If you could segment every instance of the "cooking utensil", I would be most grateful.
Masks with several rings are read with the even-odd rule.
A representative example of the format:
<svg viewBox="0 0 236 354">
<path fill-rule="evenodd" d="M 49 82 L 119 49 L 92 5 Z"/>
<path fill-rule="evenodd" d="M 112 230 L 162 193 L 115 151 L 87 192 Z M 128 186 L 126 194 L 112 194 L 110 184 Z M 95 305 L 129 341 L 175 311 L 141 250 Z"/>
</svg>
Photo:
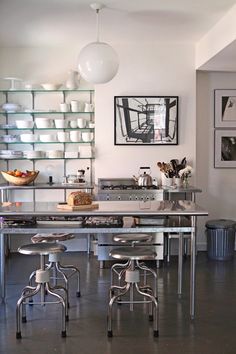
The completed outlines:
<svg viewBox="0 0 236 354">
<path fill-rule="evenodd" d="M 153 183 L 151 175 L 147 173 L 147 171 L 150 171 L 149 173 L 151 172 L 151 170 L 150 167 L 140 167 L 139 170 L 139 177 L 133 176 L 133 179 L 134 177 L 136 183 L 140 186 L 146 187 L 154 185 L 153 184 Z M 141 173 L 142 171 L 140 170 L 147 170 L 142 173 Z"/>
</svg>

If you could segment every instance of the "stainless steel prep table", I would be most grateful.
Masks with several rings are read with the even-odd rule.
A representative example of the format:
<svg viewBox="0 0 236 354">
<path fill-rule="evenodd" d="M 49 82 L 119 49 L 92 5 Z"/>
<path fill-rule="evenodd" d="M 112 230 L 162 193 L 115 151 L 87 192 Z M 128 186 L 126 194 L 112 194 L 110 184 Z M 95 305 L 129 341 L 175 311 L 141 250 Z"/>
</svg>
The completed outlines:
<svg viewBox="0 0 236 354">
<path fill-rule="evenodd" d="M 57 203 L 51 203 L 40 202 L 32 203 L 28 202 L 14 203 L 8 206 L 0 206 L 0 217 L 31 216 L 31 217 L 66 216 L 80 216 L 84 217 L 93 216 L 131 216 L 135 217 L 146 216 L 179 216 L 180 221 L 179 225 L 155 226 L 150 226 L 130 228 L 113 228 L 109 227 L 103 228 L 84 228 L 72 226 L 62 226 L 56 228 L 35 226 L 14 228 L 10 227 L 4 228 L 3 222 L 1 222 L 1 260 L 1 298 L 5 298 L 5 234 L 44 232 L 55 232 L 59 231 L 68 232 L 72 232 L 76 234 L 87 233 L 125 233 L 129 232 L 134 233 L 141 232 L 177 232 L 181 234 L 191 232 L 191 259 L 190 282 L 190 316 L 194 319 L 195 311 L 195 279 L 196 237 L 196 218 L 199 216 L 206 216 L 209 214 L 205 210 L 191 201 L 179 200 L 177 201 L 124 201 L 122 202 L 104 201 L 99 202 L 99 209 L 70 211 L 57 208 Z M 191 226 L 182 225 L 181 217 L 191 216 Z"/>
</svg>

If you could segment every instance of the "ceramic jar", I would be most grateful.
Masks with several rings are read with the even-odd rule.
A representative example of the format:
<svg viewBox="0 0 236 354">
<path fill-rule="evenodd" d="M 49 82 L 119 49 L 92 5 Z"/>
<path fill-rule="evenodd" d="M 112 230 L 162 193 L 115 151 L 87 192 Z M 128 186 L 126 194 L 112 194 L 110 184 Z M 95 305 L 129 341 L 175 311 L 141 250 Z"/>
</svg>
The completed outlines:
<svg viewBox="0 0 236 354">
<path fill-rule="evenodd" d="M 65 84 L 66 88 L 70 89 L 74 90 L 72 89 L 77 89 L 79 85 L 79 75 L 77 71 L 71 70 L 68 73 L 68 77 Z"/>
</svg>

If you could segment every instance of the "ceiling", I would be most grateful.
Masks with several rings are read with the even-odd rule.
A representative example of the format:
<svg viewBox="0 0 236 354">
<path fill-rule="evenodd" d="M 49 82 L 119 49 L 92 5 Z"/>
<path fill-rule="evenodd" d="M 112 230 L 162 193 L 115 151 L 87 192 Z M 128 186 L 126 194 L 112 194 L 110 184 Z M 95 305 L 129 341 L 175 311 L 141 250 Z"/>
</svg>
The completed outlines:
<svg viewBox="0 0 236 354">
<path fill-rule="evenodd" d="M 114 45 L 115 43 L 144 42 L 184 42 L 197 43 L 235 4 L 235 0 L 101 0 L 105 7 L 101 13 L 100 39 Z M 96 39 L 96 16 L 90 5 L 94 0 L 0 0 L 0 47 L 61 47 L 70 46 L 81 47 Z M 236 71 L 236 41 L 200 68 L 203 70 L 221 70 Z"/>
<path fill-rule="evenodd" d="M 235 4 L 235 0 L 127 0 L 104 0 L 103 2 L 106 6 L 101 15 L 101 39 L 110 43 L 138 41 L 143 42 L 167 41 L 180 42 L 196 42 Z M 62 46 L 80 43 L 84 45 L 91 37 L 91 41 L 95 40 L 95 14 L 90 8 L 91 0 L 0 0 L 0 46 Z"/>
</svg>

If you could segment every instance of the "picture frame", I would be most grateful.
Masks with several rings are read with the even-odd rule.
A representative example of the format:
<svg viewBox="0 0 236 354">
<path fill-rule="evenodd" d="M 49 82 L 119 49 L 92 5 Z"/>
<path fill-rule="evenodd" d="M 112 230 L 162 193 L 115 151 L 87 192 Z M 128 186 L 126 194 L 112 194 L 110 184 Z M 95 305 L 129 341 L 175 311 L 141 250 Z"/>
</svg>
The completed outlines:
<svg viewBox="0 0 236 354">
<path fill-rule="evenodd" d="M 118 145 L 178 145 L 178 96 L 114 96 L 114 144 Z"/>
<path fill-rule="evenodd" d="M 214 149 L 214 167 L 217 168 L 236 168 L 236 130 L 232 130 L 218 129 L 220 130 L 215 130 L 214 143 L 215 148 Z"/>
<path fill-rule="evenodd" d="M 214 90 L 214 104 L 215 128 L 236 128 L 236 89 L 218 89 Z"/>
</svg>

